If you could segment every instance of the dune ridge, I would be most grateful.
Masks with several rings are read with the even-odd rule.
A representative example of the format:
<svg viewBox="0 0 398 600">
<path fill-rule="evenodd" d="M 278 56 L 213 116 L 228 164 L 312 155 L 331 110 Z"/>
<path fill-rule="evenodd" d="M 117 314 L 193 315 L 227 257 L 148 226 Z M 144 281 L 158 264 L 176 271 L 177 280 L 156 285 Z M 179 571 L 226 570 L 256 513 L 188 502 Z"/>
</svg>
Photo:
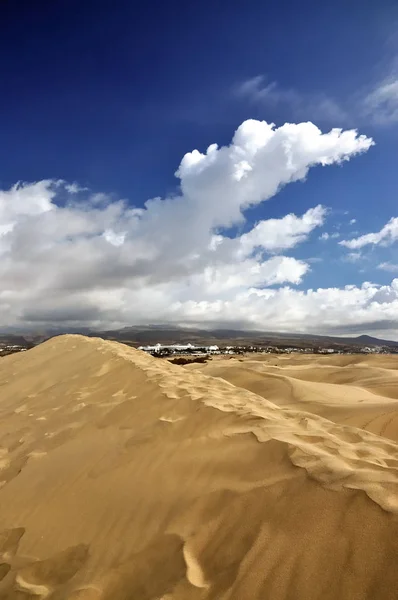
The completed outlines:
<svg viewBox="0 0 398 600">
<path fill-rule="evenodd" d="M 238 427 L 229 434 L 253 433 L 260 442 L 272 439 L 288 443 L 292 448 L 289 455 L 295 465 L 306 469 L 313 478 L 326 485 L 336 488 L 340 486 L 356 489 L 361 489 L 384 509 L 393 512 L 398 512 L 398 444 L 371 433 L 349 426 L 340 426 L 322 417 L 303 411 L 285 409 L 244 389 L 240 389 L 238 394 L 236 387 L 221 379 L 215 379 L 198 372 L 188 373 L 165 361 L 153 361 L 152 357 L 142 354 L 137 354 L 132 350 L 117 343 L 95 338 L 90 338 L 98 348 L 108 349 L 121 357 L 132 361 L 165 390 L 172 389 L 172 397 L 177 393 L 189 393 L 191 398 L 220 410 L 259 418 L 249 427 Z"/>
<path fill-rule="evenodd" d="M 289 358 L 264 364 L 250 359 L 214 361 L 199 368 L 177 366 L 114 342 L 72 335 L 55 338 L 23 354 L 6 357 L 0 363 L 0 599 L 105 600 L 238 600 L 394 599 L 397 586 L 398 533 L 397 500 L 398 446 L 390 430 L 390 438 L 375 434 L 377 422 L 383 429 L 385 405 L 394 413 L 396 399 L 369 392 L 377 400 L 356 407 L 360 386 L 353 385 L 349 421 L 344 406 L 347 390 L 344 382 L 340 404 L 335 383 L 321 381 L 317 399 L 315 382 L 303 386 L 292 374 L 315 377 L 308 362 L 300 366 Z M 355 425 L 363 411 L 372 410 L 374 432 Z M 339 379 L 354 377 L 349 373 L 341 373 L 335 357 L 319 369 L 337 369 Z M 344 368 L 362 369 L 357 384 L 367 377 L 355 356 L 349 365 L 343 356 Z M 374 386 L 382 381 L 375 360 L 368 368 Z M 395 378 L 396 364 L 387 357 L 384 377 Z M 244 387 L 254 385 L 255 393 Z"/>
<path fill-rule="evenodd" d="M 308 411 L 340 424 L 351 425 L 398 442 L 398 369 L 380 367 L 393 359 L 397 364 L 397 359 L 389 356 L 373 356 L 369 365 L 364 357 L 340 356 L 343 364 L 339 367 L 332 367 L 324 362 L 314 367 L 311 358 L 317 363 L 316 357 L 309 357 L 305 360 L 297 355 L 297 364 L 291 364 L 292 359 L 280 357 L 269 360 L 246 358 L 243 365 L 240 360 L 217 361 L 200 368 L 201 372 L 229 381 L 237 387 L 247 389 L 283 407 Z M 351 358 L 354 365 L 347 363 L 347 358 Z"/>
</svg>

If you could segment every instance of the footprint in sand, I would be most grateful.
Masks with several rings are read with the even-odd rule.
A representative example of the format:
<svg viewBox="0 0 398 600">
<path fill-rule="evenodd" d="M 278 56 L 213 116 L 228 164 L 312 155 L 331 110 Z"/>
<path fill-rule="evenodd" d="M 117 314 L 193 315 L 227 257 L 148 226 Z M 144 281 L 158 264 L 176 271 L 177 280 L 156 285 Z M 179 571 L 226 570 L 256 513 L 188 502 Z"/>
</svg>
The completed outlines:
<svg viewBox="0 0 398 600">
<path fill-rule="evenodd" d="M 13 452 L 17 448 L 24 443 L 23 435 L 29 432 L 29 428 L 24 428 L 20 429 L 17 429 L 4 435 L 1 439 L 2 448 L 6 448 L 9 452 Z"/>
<path fill-rule="evenodd" d="M 2 471 L 6 469 L 10 466 L 10 459 L 8 455 L 8 449 L 6 448 L 0 448 L 0 471 Z"/>
<path fill-rule="evenodd" d="M 89 553 L 87 544 L 80 544 L 79 545 L 71 547 L 47 559 L 35 562 L 25 567 L 18 572 L 15 581 L 15 587 L 17 591 L 23 592 L 43 597 L 44 598 L 51 595 L 57 588 L 65 584 L 83 567 L 88 558 Z"/>
<path fill-rule="evenodd" d="M 194 587 L 199 588 L 207 588 L 210 586 L 207 582 L 204 574 L 200 565 L 198 561 L 186 544 L 185 543 L 183 550 L 183 554 L 186 564 L 187 569 L 186 574 L 187 579 Z"/>
<path fill-rule="evenodd" d="M 70 440 L 73 436 L 74 431 L 80 428 L 83 425 L 80 423 L 71 423 L 64 428 L 57 431 L 45 433 L 45 439 L 43 442 L 43 448 L 40 449 L 44 451 L 49 451 L 54 449 L 62 445 Z"/>
<path fill-rule="evenodd" d="M 187 417 L 181 416 L 162 416 L 158 419 L 161 421 L 171 423 L 175 423 L 185 419 Z"/>
<path fill-rule="evenodd" d="M 25 529 L 21 527 L 17 528 L 3 530 L 0 534 L 0 557 L 4 560 L 9 560 L 13 558 L 17 552 L 20 541 L 25 532 Z"/>
<path fill-rule="evenodd" d="M 80 402 L 72 408 L 72 412 L 77 412 L 83 409 L 87 406 L 89 406 L 84 402 Z"/>
<path fill-rule="evenodd" d="M 0 566 L 0 581 L 2 581 L 6 576 L 10 570 L 11 568 L 10 564 L 6 563 L 1 563 Z"/>
<path fill-rule="evenodd" d="M 101 377 L 105 375 L 110 371 L 111 367 L 111 363 L 109 362 L 106 363 L 104 362 L 98 372 L 96 372 L 94 376 L 97 377 Z"/>
<path fill-rule="evenodd" d="M 37 458 L 41 458 L 47 455 L 47 452 L 39 450 L 33 450 L 27 455 L 29 459 L 30 458 L 36 459 Z"/>
<path fill-rule="evenodd" d="M 183 554 L 184 541 L 177 536 L 170 534 L 160 536 L 139 553 L 131 556 L 129 560 L 105 573 L 98 581 L 93 582 L 85 587 L 75 590 L 71 595 L 67 596 L 67 600 L 151 600 L 164 598 L 173 590 L 177 583 L 185 578 L 187 567 Z M 200 577 L 194 569 L 193 578 L 196 583 L 196 575 L 202 584 Z"/>
<path fill-rule="evenodd" d="M 356 432 L 351 429 L 346 429 L 342 427 L 336 428 L 330 428 L 330 433 L 334 435 L 344 442 L 353 443 L 360 443 L 364 441 L 364 436 L 362 432 Z"/>
<path fill-rule="evenodd" d="M 29 457 L 22 455 L 14 459 L 15 460 L 10 461 L 6 468 L 3 468 L 1 475 L 1 482 L 3 485 L 7 483 L 17 476 L 21 472 L 27 461 Z"/>
</svg>

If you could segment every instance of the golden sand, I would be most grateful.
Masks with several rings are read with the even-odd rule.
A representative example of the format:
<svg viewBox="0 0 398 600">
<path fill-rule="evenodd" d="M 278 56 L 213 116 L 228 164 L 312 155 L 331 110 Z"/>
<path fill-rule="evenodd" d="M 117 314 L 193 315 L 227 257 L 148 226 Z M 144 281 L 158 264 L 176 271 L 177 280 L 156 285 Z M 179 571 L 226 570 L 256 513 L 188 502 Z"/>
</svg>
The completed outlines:
<svg viewBox="0 0 398 600">
<path fill-rule="evenodd" d="M 0 360 L 0 599 L 103 600 L 332 600 L 396 599 L 398 592 L 398 358 L 386 356 L 308 356 L 217 359 L 203 365 L 177 366 L 114 342 L 79 336 L 61 336 L 25 353 L 6 357 Z"/>
</svg>

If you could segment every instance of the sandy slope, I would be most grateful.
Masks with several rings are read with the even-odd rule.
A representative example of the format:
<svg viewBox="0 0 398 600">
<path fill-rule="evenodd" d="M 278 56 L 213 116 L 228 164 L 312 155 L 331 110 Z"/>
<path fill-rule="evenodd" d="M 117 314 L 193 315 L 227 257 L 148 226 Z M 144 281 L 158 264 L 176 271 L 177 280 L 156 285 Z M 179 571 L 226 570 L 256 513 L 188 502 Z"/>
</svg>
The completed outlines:
<svg viewBox="0 0 398 600">
<path fill-rule="evenodd" d="M 215 361 L 200 368 L 175 366 L 116 343 L 64 335 L 23 354 L 6 357 L 0 363 L 0 599 L 19 598 L 147 600 L 374 599 L 396 599 L 398 586 L 398 494 L 397 395 L 398 359 L 343 357 L 344 367 L 334 358 L 295 361 L 291 359 Z"/>
<path fill-rule="evenodd" d="M 305 356 L 296 355 L 288 356 L 261 355 L 256 357 L 252 355 L 242 359 L 221 357 L 203 365 L 197 364 L 187 367 L 215 377 L 220 377 L 240 387 L 247 389 L 281 406 L 308 411 L 339 423 L 352 425 L 391 439 L 398 442 L 398 357 L 379 355 L 368 356 L 350 355 L 327 357 Z"/>
</svg>

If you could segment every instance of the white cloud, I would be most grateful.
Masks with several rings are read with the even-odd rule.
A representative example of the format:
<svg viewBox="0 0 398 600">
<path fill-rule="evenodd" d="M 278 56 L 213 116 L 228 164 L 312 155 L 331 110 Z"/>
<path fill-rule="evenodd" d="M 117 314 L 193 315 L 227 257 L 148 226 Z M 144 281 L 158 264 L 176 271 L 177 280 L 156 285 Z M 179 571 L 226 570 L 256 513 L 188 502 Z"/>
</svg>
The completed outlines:
<svg viewBox="0 0 398 600">
<path fill-rule="evenodd" d="M 282 284 L 286 282 L 297 284 L 301 282 L 302 278 L 310 268 L 307 263 L 291 257 L 281 256 L 275 256 L 261 262 L 256 259 L 247 259 L 231 264 L 223 264 L 206 266 L 202 272 L 191 276 L 188 280 L 190 290 L 196 289 L 195 295 L 204 293 L 208 297 L 224 298 L 226 293 L 240 291 L 254 286 Z"/>
<path fill-rule="evenodd" d="M 80 192 L 88 191 L 88 188 L 84 187 L 82 187 L 78 184 L 75 182 L 71 183 L 63 182 L 65 185 L 65 190 L 71 194 L 76 194 Z"/>
<path fill-rule="evenodd" d="M 349 223 L 351 225 L 355 224 L 357 221 L 357 219 L 356 218 L 352 218 Z"/>
<path fill-rule="evenodd" d="M 378 269 L 384 270 L 385 271 L 394 273 L 398 273 L 398 264 L 396 264 L 389 262 L 383 262 L 378 265 Z"/>
<path fill-rule="evenodd" d="M 385 126 L 398 124 L 398 61 L 394 61 L 387 74 L 370 85 L 366 85 L 360 92 L 353 90 L 344 98 L 335 99 L 323 91 L 306 92 L 301 90 L 285 87 L 277 82 L 270 80 L 264 75 L 258 75 L 241 82 L 234 90 L 236 97 L 245 99 L 255 105 L 271 110 L 277 107 L 284 110 L 294 118 L 305 120 L 309 118 L 322 121 L 337 123 L 342 125 L 371 123 L 376 126 Z"/>
<path fill-rule="evenodd" d="M 398 78 L 395 76 L 390 76 L 389 78 L 377 84 L 375 88 L 368 93 L 363 100 L 363 110 L 364 114 L 377 124 L 384 125 L 392 124 L 398 122 Z"/>
<path fill-rule="evenodd" d="M 311 116 L 311 119 L 338 122 L 343 125 L 347 120 L 347 113 L 339 103 L 334 99 L 322 92 L 304 93 L 292 88 L 285 88 L 275 81 L 268 81 L 267 77 L 263 75 L 258 75 L 241 82 L 241 83 L 235 87 L 235 94 L 239 97 L 244 98 L 258 105 L 270 108 L 277 106 L 282 106 L 286 107 L 294 118 L 302 119 Z"/>
<path fill-rule="evenodd" d="M 127 232 L 123 232 L 117 233 L 111 229 L 106 229 L 103 234 L 104 237 L 106 241 L 115 246 L 120 246 L 124 243 L 126 235 Z"/>
<path fill-rule="evenodd" d="M 370 331 L 379 333 L 388 328 L 390 335 L 398 336 L 398 279 L 394 279 L 390 285 L 380 286 L 366 282 L 359 287 L 351 285 L 341 288 L 334 288 L 300 291 L 287 287 L 263 290 L 251 289 L 226 302 L 205 302 L 177 303 L 172 309 L 177 313 L 185 314 L 186 322 L 199 323 L 213 319 L 214 322 L 229 322 L 233 319 L 248 322 L 253 326 L 281 331 L 353 332 Z"/>
<path fill-rule="evenodd" d="M 379 245 L 386 246 L 391 244 L 398 240 L 398 217 L 393 217 L 380 231 L 372 233 L 365 234 L 351 240 L 343 240 L 339 242 L 339 244 L 351 249 L 358 249 L 368 245 Z"/>
<path fill-rule="evenodd" d="M 27 217 L 45 213 L 55 208 L 52 202 L 56 195 L 58 183 L 57 181 L 44 180 L 28 186 L 19 183 L 15 184 L 10 190 L 4 191 L 0 191 L 0 222 L 2 226 L 11 227 L 17 218 Z"/>
<path fill-rule="evenodd" d="M 348 262 L 355 263 L 359 261 L 362 257 L 362 256 L 361 252 L 349 252 L 344 258 L 344 260 Z"/>
<path fill-rule="evenodd" d="M 327 232 L 323 232 L 319 238 L 320 240 L 325 241 L 329 240 L 330 239 L 336 239 L 341 236 L 339 232 L 334 232 L 330 234 Z"/>
<path fill-rule="evenodd" d="M 202 322 L 243 322 L 267 328 L 280 300 L 280 313 L 273 326 L 298 326 L 302 315 L 308 320 L 308 314 L 300 307 L 302 292 L 268 287 L 300 283 L 309 269 L 309 262 L 278 254 L 306 240 L 313 230 L 324 223 L 326 212 L 320 204 L 301 215 L 290 214 L 278 219 L 262 220 L 244 234 L 230 238 L 224 231 L 232 226 L 245 223 L 245 210 L 273 197 L 287 183 L 304 180 L 312 166 L 339 163 L 369 149 L 374 141 L 353 131 L 334 129 L 324 135 L 313 123 L 289 124 L 276 128 L 268 123 L 250 120 L 243 123 L 236 132 L 230 145 L 220 148 L 213 143 L 204 154 L 195 149 L 184 156 L 176 174 L 180 181 L 180 192 L 177 196 L 148 200 L 142 208 L 133 208 L 104 194 L 91 194 L 61 181 L 44 181 L 16 186 L 0 193 L 0 326 L 47 324 L 55 321 L 90 326 L 116 326 L 144 322 L 184 322 L 198 319 Z M 284 306 L 283 299 L 298 297 L 297 308 Z M 299 328 L 310 326 L 303 321 Z M 304 297 L 313 298 L 309 291 Z M 63 202 L 57 202 L 59 193 Z"/>
<path fill-rule="evenodd" d="M 250 254 L 256 247 L 264 249 L 271 252 L 289 249 L 306 240 L 309 234 L 317 227 L 323 225 L 327 210 L 319 205 L 310 209 L 300 217 L 293 214 L 289 214 L 280 219 L 271 219 L 260 221 L 247 233 L 242 235 L 239 239 L 239 244 L 241 252 L 245 255 Z"/>
</svg>

